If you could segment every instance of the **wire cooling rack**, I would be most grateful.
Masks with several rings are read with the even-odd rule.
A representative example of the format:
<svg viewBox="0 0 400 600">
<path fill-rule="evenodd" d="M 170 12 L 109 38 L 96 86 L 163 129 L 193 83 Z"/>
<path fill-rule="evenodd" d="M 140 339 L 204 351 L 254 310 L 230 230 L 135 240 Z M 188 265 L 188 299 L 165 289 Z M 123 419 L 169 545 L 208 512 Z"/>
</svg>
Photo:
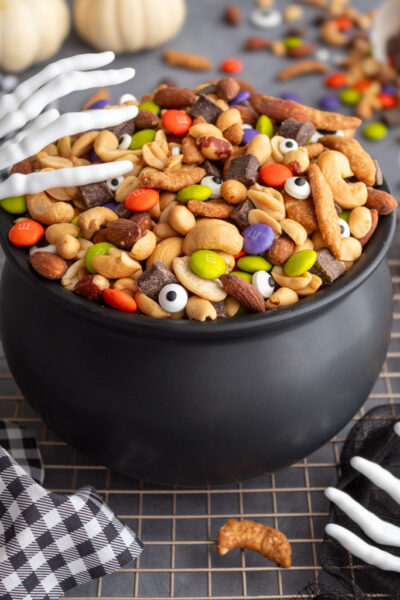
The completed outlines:
<svg viewBox="0 0 400 600">
<path fill-rule="evenodd" d="M 131 598 L 160 600 L 166 598 L 209 600 L 259 599 L 272 600 L 296 598 L 298 593 L 309 583 L 329 582 L 329 578 L 319 567 L 318 554 L 328 516 L 328 503 L 323 493 L 325 488 L 336 483 L 340 450 L 351 426 L 373 406 L 400 402 L 400 231 L 398 231 L 389 258 L 394 290 L 393 306 L 394 318 L 391 340 L 386 362 L 371 394 L 363 408 L 337 437 L 306 459 L 282 471 L 236 485 L 190 490 L 160 487 L 129 479 L 110 472 L 68 447 L 49 430 L 22 397 L 9 371 L 4 355 L 0 355 L 0 418 L 12 420 L 30 427 L 36 432 L 46 467 L 46 486 L 55 491 L 69 493 L 84 485 L 93 485 L 120 518 L 132 527 L 144 541 L 145 550 L 137 562 L 115 574 L 69 592 L 67 596 L 79 599 L 120 599 Z M 279 528 L 288 536 L 293 550 L 293 567 L 288 570 L 279 569 L 257 554 L 236 550 L 223 557 L 217 554 L 214 543 L 218 530 L 227 518 L 248 518 Z"/>
</svg>

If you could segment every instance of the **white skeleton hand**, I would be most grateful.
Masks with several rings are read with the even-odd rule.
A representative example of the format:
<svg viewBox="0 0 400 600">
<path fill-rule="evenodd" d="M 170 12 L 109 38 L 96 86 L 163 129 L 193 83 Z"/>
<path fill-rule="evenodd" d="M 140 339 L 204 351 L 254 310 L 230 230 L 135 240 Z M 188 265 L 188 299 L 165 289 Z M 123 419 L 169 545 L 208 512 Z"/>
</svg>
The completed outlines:
<svg viewBox="0 0 400 600">
<path fill-rule="evenodd" d="M 137 107 L 132 105 L 106 110 L 94 110 L 60 115 L 57 109 L 51 109 L 41 114 L 43 109 L 53 101 L 75 91 L 102 86 L 118 85 L 133 78 L 135 74 L 135 69 L 105 70 L 93 71 L 91 70 L 111 63 L 116 57 L 111 51 L 98 54 L 84 54 L 64 59 L 49 65 L 37 74 L 19 85 L 13 92 L 0 97 L 0 138 L 30 123 L 26 128 L 0 147 L 0 169 L 4 169 L 34 154 L 50 143 L 60 138 L 93 129 L 101 129 L 117 125 L 135 117 L 138 112 Z M 0 198 L 40 192 L 55 187 L 84 185 L 117 177 L 132 171 L 131 161 L 117 161 L 104 164 L 67 168 L 49 172 L 38 172 L 26 175 L 15 173 L 0 185 Z"/>
<path fill-rule="evenodd" d="M 367 536 L 379 544 L 400 547 L 400 528 L 384 521 L 363 507 L 346 493 L 333 487 L 328 487 L 325 493 L 328 499 L 335 504 L 356 523 L 357 523 Z M 356 535 L 345 528 L 332 523 L 327 525 L 325 529 L 326 533 L 335 539 L 352 554 L 366 562 L 383 570 L 400 572 L 400 558 L 365 542 Z M 355 455 L 350 462 L 352 467 L 364 475 L 375 485 L 387 493 L 400 505 L 400 481 L 389 472 L 377 464 Z M 395 433 L 400 436 L 400 421 L 394 427 Z"/>
</svg>

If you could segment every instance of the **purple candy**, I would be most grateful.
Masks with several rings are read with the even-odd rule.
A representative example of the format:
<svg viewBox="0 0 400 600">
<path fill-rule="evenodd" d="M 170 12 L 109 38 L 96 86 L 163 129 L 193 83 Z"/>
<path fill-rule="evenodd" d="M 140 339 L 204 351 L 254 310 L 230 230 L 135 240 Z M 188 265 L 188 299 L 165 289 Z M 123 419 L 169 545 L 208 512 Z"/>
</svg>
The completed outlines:
<svg viewBox="0 0 400 600">
<path fill-rule="evenodd" d="M 243 248 L 247 254 L 259 254 L 269 249 L 273 244 L 275 237 L 274 231 L 268 225 L 262 224 L 256 224 L 247 227 L 242 233 L 244 239 Z"/>
<path fill-rule="evenodd" d="M 235 98 L 228 103 L 230 105 L 238 105 L 250 99 L 250 93 L 244 90 L 239 92 Z"/>
<path fill-rule="evenodd" d="M 295 92 L 282 92 L 284 93 L 280 94 L 280 98 L 284 100 L 289 100 L 297 102 L 300 102 L 301 100 L 300 95 Z"/>
<path fill-rule="evenodd" d="M 341 105 L 340 101 L 338 97 L 333 95 L 328 95 L 323 97 L 319 100 L 319 104 L 322 109 L 328 111 L 335 110 Z"/>
<path fill-rule="evenodd" d="M 89 159 L 91 163 L 97 163 L 102 162 L 101 158 L 97 155 L 93 148 L 90 151 L 89 155 Z"/>
<path fill-rule="evenodd" d="M 391 84 L 387 84 L 382 86 L 381 92 L 387 94 L 394 96 L 396 95 L 398 91 L 398 87 L 396 84 L 392 83 Z"/>
<path fill-rule="evenodd" d="M 260 133 L 258 130 L 252 128 L 248 129 L 247 128 L 243 130 L 243 133 L 242 144 L 245 145 L 249 144 L 254 137 Z"/>
<path fill-rule="evenodd" d="M 116 208 L 120 205 L 116 202 L 110 202 L 103 205 L 103 206 L 110 209 L 115 212 Z"/>
<path fill-rule="evenodd" d="M 88 107 L 87 110 L 102 109 L 106 107 L 106 106 L 110 106 L 110 100 L 106 99 L 102 99 L 95 102 Z"/>
</svg>

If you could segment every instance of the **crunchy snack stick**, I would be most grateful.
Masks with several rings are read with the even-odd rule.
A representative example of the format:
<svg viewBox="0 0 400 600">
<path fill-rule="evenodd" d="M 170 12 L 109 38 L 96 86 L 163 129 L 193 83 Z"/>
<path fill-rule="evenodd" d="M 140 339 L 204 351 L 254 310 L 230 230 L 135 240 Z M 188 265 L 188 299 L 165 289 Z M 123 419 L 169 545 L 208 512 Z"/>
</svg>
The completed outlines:
<svg viewBox="0 0 400 600">
<path fill-rule="evenodd" d="M 275 563 L 284 568 L 289 568 L 291 565 L 291 547 L 286 537 L 282 532 L 265 525 L 247 520 L 240 521 L 232 520 L 228 520 L 218 532 L 217 547 L 218 554 L 224 555 L 234 548 L 244 548 L 258 553 Z"/>
<path fill-rule="evenodd" d="M 318 165 L 312 164 L 309 168 L 309 176 L 311 189 L 314 202 L 315 211 L 318 224 L 322 237 L 327 246 L 335 257 L 339 257 L 341 244 L 341 233 L 339 219 L 336 211 L 332 192 Z"/>
<path fill-rule="evenodd" d="M 319 142 L 328 148 L 342 152 L 349 160 L 350 166 L 356 177 L 367 185 L 373 185 L 375 182 L 377 169 L 374 161 L 361 146 L 358 141 L 353 138 L 346 138 L 342 136 L 332 135 L 328 135 L 320 139 Z"/>
</svg>

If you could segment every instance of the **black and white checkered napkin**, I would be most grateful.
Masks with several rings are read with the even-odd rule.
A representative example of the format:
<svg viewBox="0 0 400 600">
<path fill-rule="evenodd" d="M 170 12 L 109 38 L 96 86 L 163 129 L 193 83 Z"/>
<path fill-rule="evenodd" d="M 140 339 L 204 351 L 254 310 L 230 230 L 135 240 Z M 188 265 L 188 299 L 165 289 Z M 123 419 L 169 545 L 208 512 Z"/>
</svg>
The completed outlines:
<svg viewBox="0 0 400 600">
<path fill-rule="evenodd" d="M 42 459 L 40 451 L 38 447 L 36 438 L 33 432 L 27 428 L 23 428 L 12 422 L 0 421 L 0 446 L 10 453 L 14 460 L 38 483 L 43 484 L 45 473 Z"/>
<path fill-rule="evenodd" d="M 4 448 L 0 446 L 0 600 L 56 600 L 67 590 L 116 571 L 137 557 L 143 549 L 142 543 L 130 529 L 122 524 L 92 488 L 86 487 L 71 496 L 49 492 L 33 479 L 13 458 Z M 15 429 L 2 426 L 2 444 L 7 431 L 14 432 L 8 443 L 10 452 L 19 454 L 24 458 L 21 448 L 25 434 L 21 432 L 18 438 Z"/>
</svg>

